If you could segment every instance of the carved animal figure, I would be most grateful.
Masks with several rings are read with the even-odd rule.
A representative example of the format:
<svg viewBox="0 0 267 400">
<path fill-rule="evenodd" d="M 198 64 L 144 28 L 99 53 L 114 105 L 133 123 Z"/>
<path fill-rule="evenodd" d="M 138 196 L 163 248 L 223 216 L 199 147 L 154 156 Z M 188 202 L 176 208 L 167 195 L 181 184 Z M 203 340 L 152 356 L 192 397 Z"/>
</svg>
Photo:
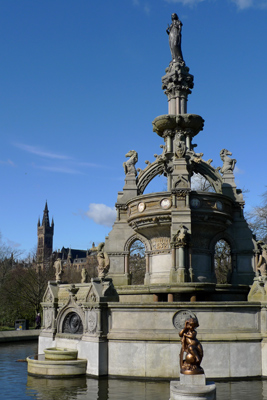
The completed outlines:
<svg viewBox="0 0 267 400">
<path fill-rule="evenodd" d="M 223 165 L 221 169 L 220 170 L 222 174 L 226 173 L 227 172 L 233 172 L 236 163 L 236 159 L 233 159 L 227 156 L 232 155 L 232 153 L 226 149 L 222 149 L 220 152 L 220 156 L 222 161 L 223 161 Z"/>
<path fill-rule="evenodd" d="M 127 157 L 131 157 L 127 161 L 123 163 L 124 170 L 126 175 L 131 174 L 137 175 L 137 172 L 135 166 L 138 160 L 138 155 L 136 151 L 135 150 L 131 150 L 124 156 Z"/>
</svg>

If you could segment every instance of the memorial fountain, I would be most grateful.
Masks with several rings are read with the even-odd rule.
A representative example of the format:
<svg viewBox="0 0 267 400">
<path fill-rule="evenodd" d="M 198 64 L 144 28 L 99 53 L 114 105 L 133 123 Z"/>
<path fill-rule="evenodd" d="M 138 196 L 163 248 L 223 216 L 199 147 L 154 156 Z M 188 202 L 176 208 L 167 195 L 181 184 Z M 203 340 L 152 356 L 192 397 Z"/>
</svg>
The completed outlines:
<svg viewBox="0 0 267 400">
<path fill-rule="evenodd" d="M 62 266 L 58 260 L 56 281 L 49 282 L 43 301 L 43 325 L 39 340 L 39 354 L 43 354 L 46 348 L 76 349 L 79 357 L 87 360 L 86 374 L 96 376 L 107 375 L 123 377 L 161 378 L 176 379 L 179 375 L 179 356 L 180 344 L 176 328 L 187 313 L 194 315 L 199 322 L 198 336 L 201 341 L 206 355 L 203 361 L 203 367 L 208 378 L 234 378 L 267 376 L 266 313 L 266 260 L 262 246 L 255 241 L 243 214 L 244 202 L 242 192 L 236 185 L 233 171 L 236 161 L 227 149 L 220 150 L 222 167 L 213 168 L 211 159 L 205 161 L 201 152 L 195 153 L 196 144 L 191 143 L 203 129 L 204 121 L 201 116 L 187 112 L 187 99 L 193 88 L 193 78 L 184 60 L 181 49 L 181 23 L 177 15 L 173 13 L 171 25 L 167 29 L 172 59 L 162 79 L 162 87 L 168 99 L 168 113 L 155 118 L 152 123 L 153 131 L 163 139 L 162 152 L 142 170 L 136 167 L 138 155 L 134 149 L 126 153 L 127 161 L 123 163 L 125 174 L 125 185 L 118 195 L 116 204 L 117 218 L 110 233 L 98 250 L 99 277 L 88 283 L 84 277 L 82 282 L 74 285 L 62 284 L 60 275 Z M 146 256 L 146 272 L 143 285 L 131 285 L 131 275 L 129 271 L 130 248 L 137 239 L 144 243 Z M 221 240 L 226 241 L 230 249 L 231 261 L 225 283 L 217 283 L 215 271 L 215 246 Z M 167 191 L 144 194 L 147 185 L 157 176 L 162 174 L 167 177 Z M 199 173 L 213 188 L 212 192 L 195 191 L 192 187 L 192 176 Z"/>
</svg>

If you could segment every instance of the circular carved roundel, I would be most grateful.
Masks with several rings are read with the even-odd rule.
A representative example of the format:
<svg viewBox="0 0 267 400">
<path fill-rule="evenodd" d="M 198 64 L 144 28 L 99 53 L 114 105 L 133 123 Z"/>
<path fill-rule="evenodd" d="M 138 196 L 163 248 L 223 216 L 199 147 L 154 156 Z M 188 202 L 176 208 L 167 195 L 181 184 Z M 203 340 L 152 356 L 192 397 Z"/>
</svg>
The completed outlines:
<svg viewBox="0 0 267 400">
<path fill-rule="evenodd" d="M 139 212 L 143 212 L 145 209 L 146 208 L 145 203 L 142 202 L 138 204 L 138 210 Z"/>
<path fill-rule="evenodd" d="M 189 310 L 183 309 L 185 310 L 181 310 L 174 314 L 173 319 L 173 324 L 176 329 L 180 331 L 181 330 L 183 329 L 185 325 L 185 321 L 189 319 L 189 318 L 193 318 L 197 319 L 196 315 L 191 311 Z"/>
<path fill-rule="evenodd" d="M 83 333 L 83 326 L 82 321 L 80 317 L 77 313 L 73 312 L 70 312 L 65 318 L 63 322 L 62 331 L 62 333 L 81 334 Z"/>
<path fill-rule="evenodd" d="M 163 209 L 167 209 L 171 207 L 171 200 L 167 198 L 165 198 L 161 200 L 160 204 Z"/>
</svg>

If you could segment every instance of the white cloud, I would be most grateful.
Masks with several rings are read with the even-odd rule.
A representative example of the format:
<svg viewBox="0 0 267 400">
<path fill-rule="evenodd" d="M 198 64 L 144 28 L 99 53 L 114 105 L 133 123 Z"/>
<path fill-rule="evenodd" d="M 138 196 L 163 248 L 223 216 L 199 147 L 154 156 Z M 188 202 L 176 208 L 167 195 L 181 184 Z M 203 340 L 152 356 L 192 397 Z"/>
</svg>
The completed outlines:
<svg viewBox="0 0 267 400">
<path fill-rule="evenodd" d="M 15 165 L 15 164 L 12 160 L 8 159 L 9 160 L 5 161 L 0 160 L 0 164 L 8 165 L 14 167 Z"/>
<path fill-rule="evenodd" d="M 90 204 L 89 205 L 89 209 L 86 213 L 87 217 L 92 220 L 97 224 L 111 227 L 113 224 L 116 218 L 116 211 L 115 207 L 108 207 L 107 205 L 103 204 L 92 203 Z"/>
<path fill-rule="evenodd" d="M 234 2 L 237 6 L 238 8 L 242 10 L 243 9 L 249 8 L 253 6 L 254 0 L 232 0 L 232 2 Z"/>
<path fill-rule="evenodd" d="M 183 3 L 181 4 L 185 5 L 193 6 L 201 2 L 206 1 L 204 0 L 164 0 L 167 1 L 169 3 Z"/>
<path fill-rule="evenodd" d="M 267 0 L 231 0 L 237 7 L 239 10 L 243 10 L 251 8 L 266 9 L 267 9 Z M 186 6 L 194 6 L 204 1 L 209 1 L 207 0 L 165 0 L 166 2 L 171 3 L 180 3 Z M 222 0 L 217 0 L 220 1 Z"/>
<path fill-rule="evenodd" d="M 52 172 L 64 173 L 71 174 L 82 174 L 81 172 L 72 168 L 70 168 L 66 166 L 35 166 L 36 168 Z"/>
<path fill-rule="evenodd" d="M 237 6 L 240 10 L 251 8 L 266 9 L 267 9 L 267 0 L 232 0 Z"/>
<path fill-rule="evenodd" d="M 140 6 L 147 15 L 151 14 L 150 13 L 150 7 L 148 3 L 142 4 L 141 5 L 140 0 L 134 0 L 132 1 L 133 5 L 133 6 L 138 7 Z"/>
<path fill-rule="evenodd" d="M 41 148 L 37 146 L 27 145 L 19 143 L 16 143 L 15 146 L 27 152 L 46 158 L 54 159 L 58 159 L 65 160 L 70 159 L 70 157 L 60 154 L 57 154 L 53 152 L 44 150 Z"/>
</svg>

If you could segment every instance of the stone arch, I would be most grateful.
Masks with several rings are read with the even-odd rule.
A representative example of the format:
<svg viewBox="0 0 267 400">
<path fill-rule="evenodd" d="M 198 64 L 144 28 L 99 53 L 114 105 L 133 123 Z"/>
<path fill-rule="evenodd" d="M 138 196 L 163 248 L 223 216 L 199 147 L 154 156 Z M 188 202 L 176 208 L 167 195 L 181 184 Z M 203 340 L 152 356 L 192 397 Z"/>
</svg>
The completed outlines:
<svg viewBox="0 0 267 400">
<path fill-rule="evenodd" d="M 81 321 L 83 329 L 82 329 L 84 334 L 85 326 L 85 315 L 81 308 L 77 306 L 76 302 L 74 301 L 73 297 L 71 297 L 68 302 L 60 311 L 57 317 L 57 323 L 56 321 L 57 328 L 57 332 L 59 333 L 63 333 L 63 324 L 69 314 L 73 313 L 77 314 Z"/>
<path fill-rule="evenodd" d="M 236 268 L 236 244 L 234 239 L 229 235 L 225 233 L 219 233 L 212 239 L 210 245 L 211 259 L 211 263 L 212 273 L 217 283 L 231 283 L 232 281 L 232 277 L 235 272 Z M 228 251 L 229 252 L 230 260 L 231 267 L 230 267 L 227 272 L 226 269 L 223 278 L 226 282 L 218 282 L 218 271 L 215 270 L 216 256 L 215 254 L 216 250 L 216 245 L 221 242 L 221 245 L 225 245 L 222 243 L 225 242 L 226 246 L 226 251 Z"/>
<path fill-rule="evenodd" d="M 151 245 L 148 239 L 141 235 L 136 233 L 127 239 L 124 246 L 124 258 L 125 274 L 129 276 L 129 284 L 131 284 L 132 280 L 132 275 L 130 269 L 130 249 L 133 244 L 135 241 L 139 241 L 144 245 L 145 249 L 145 271 L 144 284 L 146 281 L 146 276 L 149 270 L 149 260 L 148 253 L 151 249 Z M 141 283 L 136 283 L 139 284 Z"/>
<path fill-rule="evenodd" d="M 222 182 L 223 184 L 222 178 L 218 170 L 213 167 L 207 162 L 201 160 L 198 162 L 193 162 L 193 166 L 192 171 L 201 175 L 206 179 L 207 179 L 210 184 L 214 188 L 215 192 L 221 194 L 222 192 Z"/>
<path fill-rule="evenodd" d="M 143 193 L 148 185 L 155 177 L 164 173 L 164 164 L 163 162 L 159 162 L 159 160 L 157 160 L 147 166 L 143 171 L 141 171 L 137 179 L 137 183 L 138 195 L 143 194 Z"/>
<path fill-rule="evenodd" d="M 151 251 L 151 245 L 148 239 L 141 235 L 136 233 L 130 237 L 129 237 L 125 243 L 124 248 L 124 252 L 129 252 L 132 245 L 136 240 L 140 240 L 144 245 L 145 246 L 145 250 L 146 252 Z"/>
</svg>

